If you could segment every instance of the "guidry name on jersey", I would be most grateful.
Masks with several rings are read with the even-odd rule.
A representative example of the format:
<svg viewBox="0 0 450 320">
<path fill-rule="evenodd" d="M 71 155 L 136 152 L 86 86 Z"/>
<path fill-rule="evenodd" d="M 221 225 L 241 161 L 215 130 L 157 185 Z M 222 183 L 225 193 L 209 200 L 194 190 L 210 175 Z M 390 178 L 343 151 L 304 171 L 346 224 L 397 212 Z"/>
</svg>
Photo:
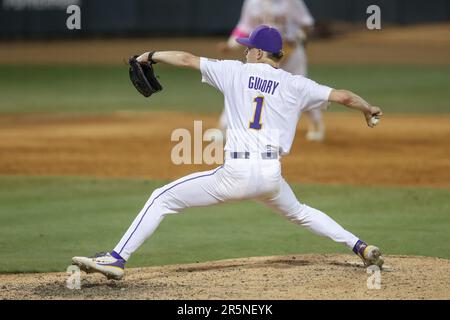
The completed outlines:
<svg viewBox="0 0 450 320">
<path fill-rule="evenodd" d="M 273 95 L 279 84 L 279 82 L 272 80 L 264 80 L 256 76 L 250 76 L 249 79 L 248 84 L 248 88 L 251 89 L 258 90 L 263 93 L 268 93 L 272 95 Z"/>
</svg>

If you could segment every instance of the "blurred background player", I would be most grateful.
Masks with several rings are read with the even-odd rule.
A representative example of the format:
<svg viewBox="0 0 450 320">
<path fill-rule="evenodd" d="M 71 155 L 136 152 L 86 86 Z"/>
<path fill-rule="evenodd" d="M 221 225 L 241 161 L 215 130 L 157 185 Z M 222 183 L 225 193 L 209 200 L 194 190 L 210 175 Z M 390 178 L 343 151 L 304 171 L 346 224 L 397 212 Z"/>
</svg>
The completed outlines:
<svg viewBox="0 0 450 320">
<path fill-rule="evenodd" d="M 308 36 L 311 34 L 314 24 L 314 20 L 303 0 L 245 0 L 242 7 L 240 19 L 237 25 L 232 32 L 227 42 L 222 42 L 218 44 L 219 50 L 225 53 L 240 47 L 236 40 L 239 37 L 247 37 L 251 31 L 257 26 L 263 24 L 272 26 L 279 30 L 283 37 L 283 48 L 284 56 L 281 62 L 281 68 L 295 75 L 307 76 L 307 58 L 305 48 Z M 325 132 L 321 108 L 316 108 L 306 113 L 309 117 L 308 131 L 306 135 L 307 140 L 314 141 L 323 141 Z M 227 129 L 227 120 L 223 111 L 218 124 L 223 131 Z"/>
</svg>

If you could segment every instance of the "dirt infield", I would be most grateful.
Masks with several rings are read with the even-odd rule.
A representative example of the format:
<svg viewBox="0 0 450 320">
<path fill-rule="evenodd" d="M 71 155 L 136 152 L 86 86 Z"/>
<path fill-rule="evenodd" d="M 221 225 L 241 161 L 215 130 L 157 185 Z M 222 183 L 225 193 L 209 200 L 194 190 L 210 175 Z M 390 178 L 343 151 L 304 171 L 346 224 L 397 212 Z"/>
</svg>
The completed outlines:
<svg viewBox="0 0 450 320">
<path fill-rule="evenodd" d="M 174 179 L 196 171 L 208 170 L 218 165 L 174 165 L 171 161 L 171 150 L 177 143 L 170 140 L 172 131 L 177 128 L 185 128 L 193 132 L 193 120 L 204 120 L 203 130 L 216 124 L 218 115 L 198 115 L 178 113 L 117 113 L 112 115 L 96 116 L 43 115 L 0 116 L 0 175 L 72 175 L 104 177 L 143 177 L 155 179 Z M 367 128 L 361 115 L 354 113 L 328 113 L 326 117 L 328 135 L 325 143 L 312 143 L 305 141 L 302 123 L 306 120 L 301 120 L 300 128 L 290 154 L 282 160 L 284 175 L 289 182 L 334 184 L 450 187 L 450 116 L 386 116 L 377 129 Z"/>
<path fill-rule="evenodd" d="M 386 256 L 386 268 L 380 272 L 380 289 L 376 289 L 375 282 L 369 281 L 372 286 L 368 289 L 368 279 L 370 275 L 357 257 L 350 255 L 308 255 L 262 257 L 227 260 L 204 263 L 129 269 L 123 281 L 109 281 L 99 274 L 81 274 L 81 290 L 71 290 L 66 287 L 67 273 L 59 273 L 11 275 L 0 275 L 1 290 L 0 299 L 181 299 L 185 300 L 198 299 L 318 299 L 450 299 L 450 260 L 435 258 L 404 256 Z"/>
<path fill-rule="evenodd" d="M 364 23 L 345 27 L 345 32 L 338 32 L 332 39 L 314 39 L 308 43 L 308 58 L 310 64 L 371 64 L 375 63 L 388 64 L 446 65 L 450 63 L 450 23 L 421 25 L 403 27 L 385 25 L 382 30 L 374 31 L 367 30 Z M 43 64 L 115 64 L 122 63 L 123 59 L 140 52 L 151 49 L 158 50 L 182 50 L 191 52 L 197 55 L 210 57 L 243 59 L 242 50 L 226 55 L 220 53 L 216 46 L 219 41 L 224 41 L 226 38 L 178 38 L 102 39 L 62 41 L 17 41 L 0 43 L 0 63 Z"/>
</svg>

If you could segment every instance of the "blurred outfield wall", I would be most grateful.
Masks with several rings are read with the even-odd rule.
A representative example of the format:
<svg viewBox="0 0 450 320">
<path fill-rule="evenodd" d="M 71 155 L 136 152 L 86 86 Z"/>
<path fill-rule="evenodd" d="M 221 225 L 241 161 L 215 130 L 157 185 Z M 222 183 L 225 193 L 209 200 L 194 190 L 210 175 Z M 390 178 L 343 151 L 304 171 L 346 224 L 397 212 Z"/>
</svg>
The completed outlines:
<svg viewBox="0 0 450 320">
<path fill-rule="evenodd" d="M 0 39 L 33 38 L 61 38 L 99 36 L 117 36 L 188 35 L 212 35 L 227 34 L 238 20 L 243 0 L 0 0 Z M 367 18 L 366 9 L 370 4 L 376 4 L 380 6 L 382 14 L 382 21 L 389 23 L 408 24 L 424 22 L 441 22 L 450 20 L 450 1 L 445 0 L 305 0 L 317 21 L 343 21 L 350 22 L 363 21 Z M 75 30 L 69 31 L 66 26 L 66 21 L 69 16 L 66 12 L 67 7 L 72 4 L 80 6 L 81 10 L 81 30 Z"/>
</svg>

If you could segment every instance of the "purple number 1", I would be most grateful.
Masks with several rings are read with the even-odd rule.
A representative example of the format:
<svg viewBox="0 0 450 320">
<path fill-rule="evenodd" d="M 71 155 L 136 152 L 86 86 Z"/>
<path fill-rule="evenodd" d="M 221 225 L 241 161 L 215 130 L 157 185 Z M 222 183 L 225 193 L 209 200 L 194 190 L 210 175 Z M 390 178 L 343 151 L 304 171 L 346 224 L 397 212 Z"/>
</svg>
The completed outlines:
<svg viewBox="0 0 450 320">
<path fill-rule="evenodd" d="M 251 121 L 249 127 L 252 129 L 260 130 L 262 128 L 261 119 L 262 110 L 264 99 L 265 98 L 261 96 L 254 98 L 254 101 L 256 104 L 254 115 L 252 123 Z"/>
</svg>

